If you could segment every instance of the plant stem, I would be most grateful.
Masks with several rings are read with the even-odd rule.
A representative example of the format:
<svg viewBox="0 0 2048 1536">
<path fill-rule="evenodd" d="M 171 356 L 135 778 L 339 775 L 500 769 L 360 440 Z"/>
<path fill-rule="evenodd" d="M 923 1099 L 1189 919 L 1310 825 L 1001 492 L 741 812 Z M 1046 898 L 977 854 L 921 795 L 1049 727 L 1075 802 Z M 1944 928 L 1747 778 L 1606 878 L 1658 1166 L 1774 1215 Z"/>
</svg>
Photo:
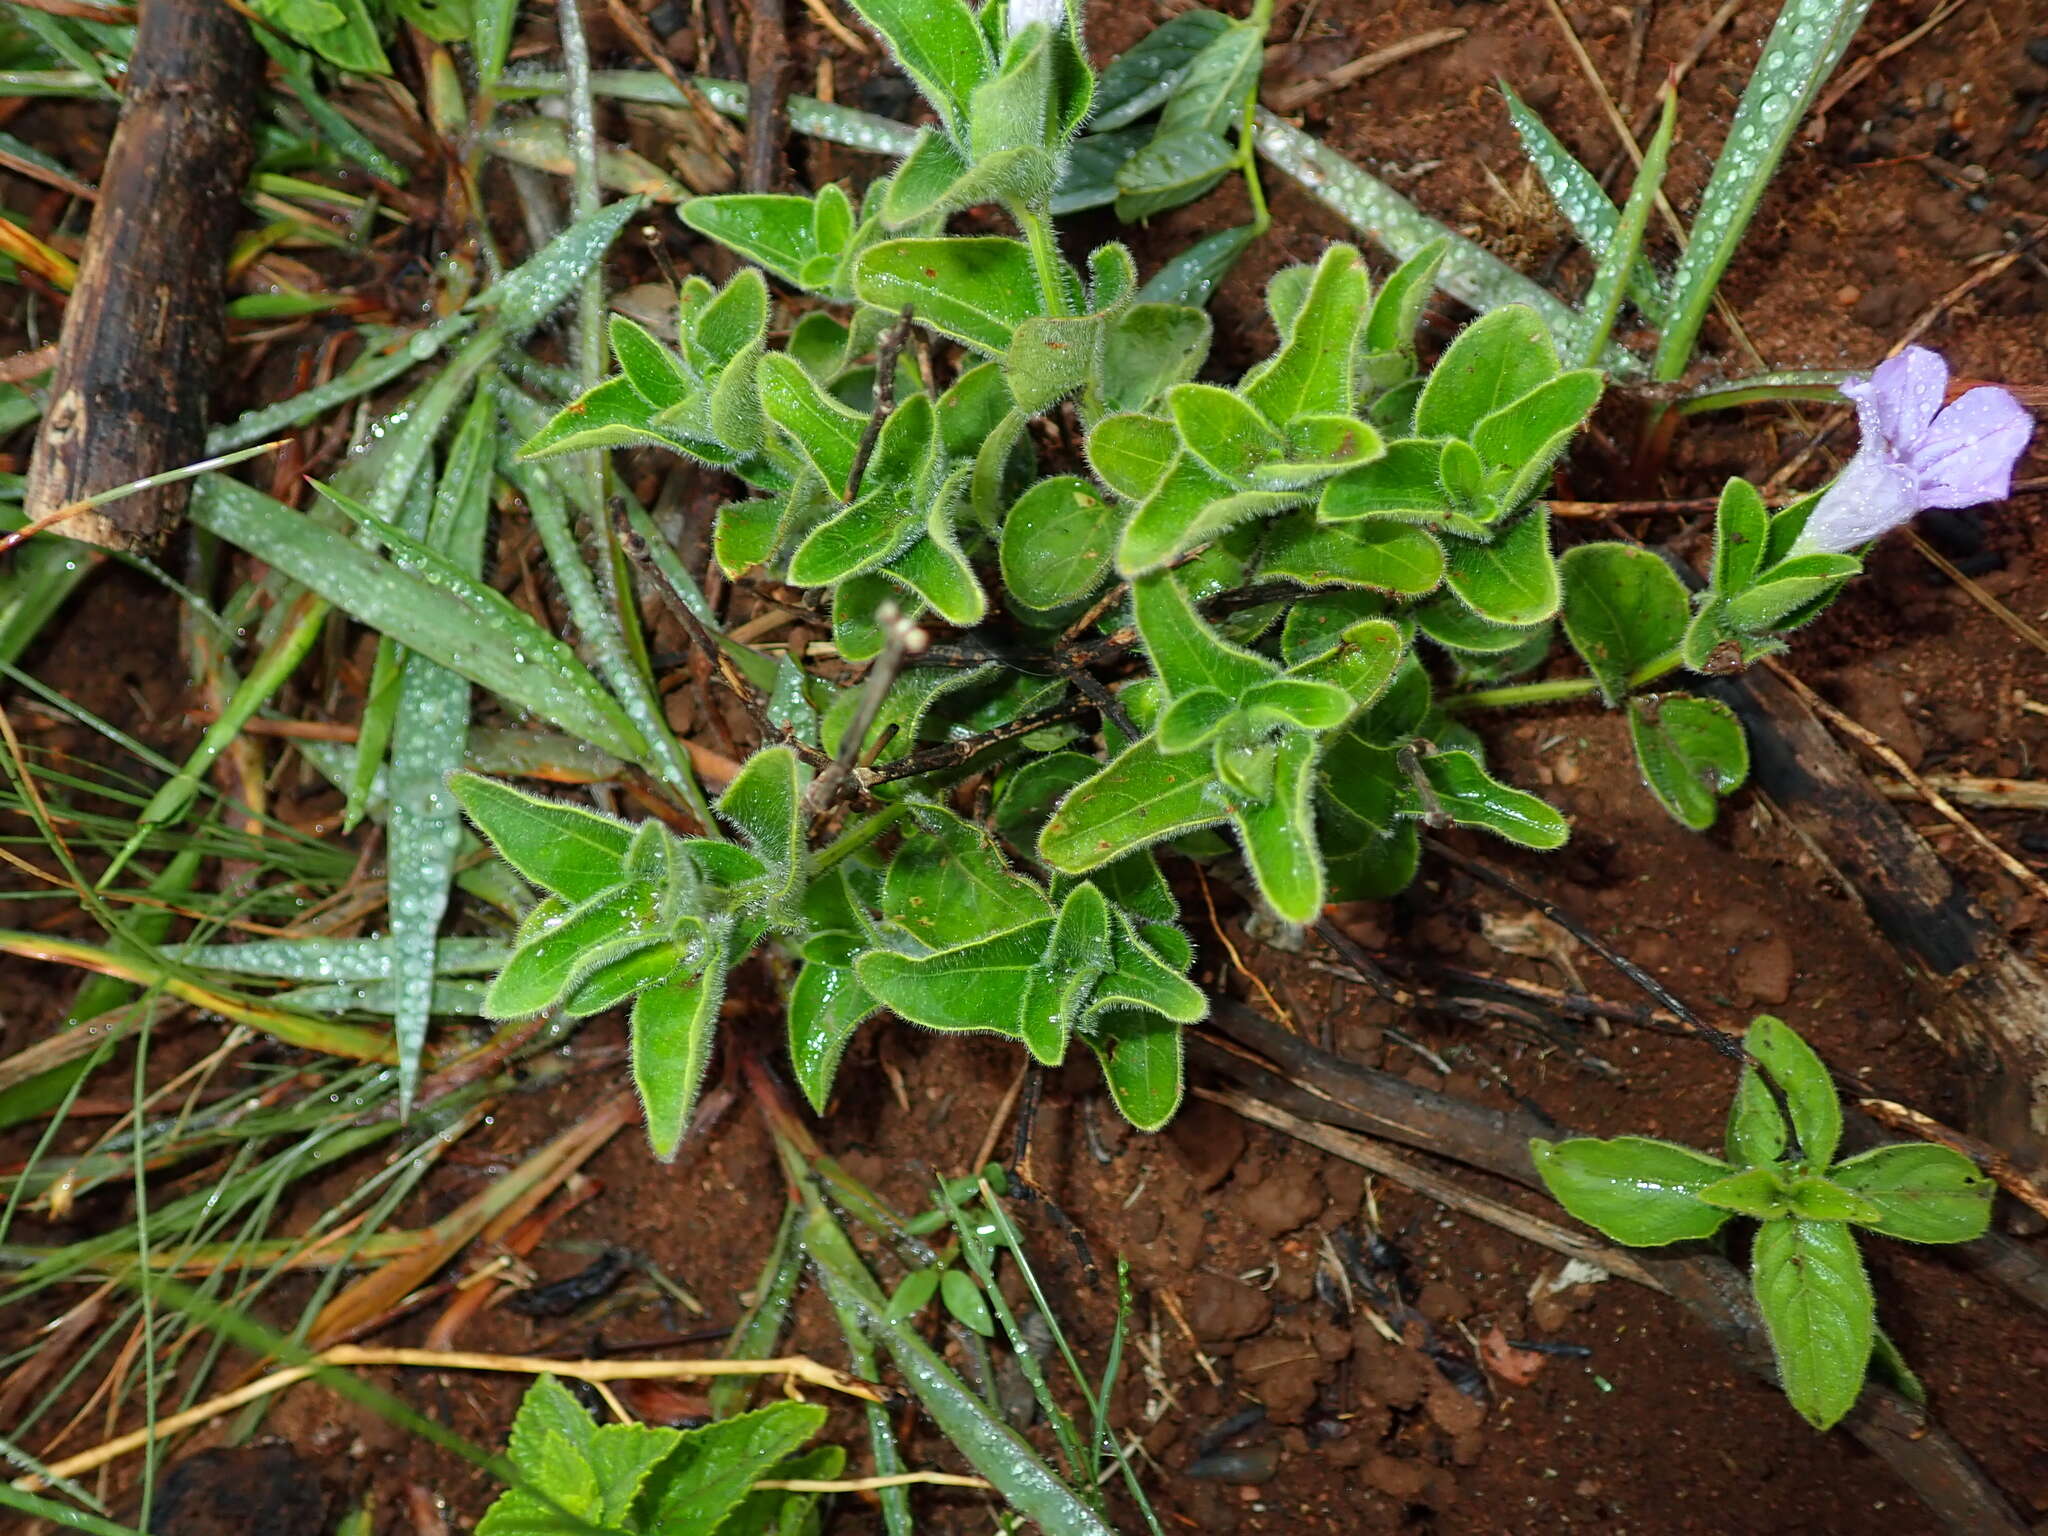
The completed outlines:
<svg viewBox="0 0 2048 1536">
<path fill-rule="evenodd" d="M 1238 131 L 1238 168 L 1244 180 L 1252 207 L 1255 236 L 1264 234 L 1270 226 L 1270 213 L 1257 168 L 1257 154 L 1254 133 L 1254 118 L 1259 98 L 1259 82 L 1255 79 L 1246 96 Z M 1262 40 L 1271 27 L 1274 0 L 1256 0 L 1248 24 L 1257 30 Z"/>
<path fill-rule="evenodd" d="M 1589 676 L 1506 686 L 1456 695 L 1444 700 L 1444 708 L 1451 713 L 1464 713 L 1472 710 L 1546 704 L 1595 695 L 1600 685 Z M 1678 670 L 1682 664 L 1679 652 L 1675 649 L 1644 664 L 1627 680 L 1631 691 Z"/>
<path fill-rule="evenodd" d="M 1041 210 L 1017 206 L 1012 208 L 1012 213 L 1024 235 L 1035 265 L 1046 315 L 1062 317 L 1070 314 L 1067 291 L 1059 270 L 1060 261 L 1049 219 Z"/>
<path fill-rule="evenodd" d="M 909 807 L 905 802 L 898 802 L 846 828 L 837 840 L 816 854 L 811 865 L 811 878 L 816 879 L 855 852 L 871 843 L 905 814 Z"/>
</svg>

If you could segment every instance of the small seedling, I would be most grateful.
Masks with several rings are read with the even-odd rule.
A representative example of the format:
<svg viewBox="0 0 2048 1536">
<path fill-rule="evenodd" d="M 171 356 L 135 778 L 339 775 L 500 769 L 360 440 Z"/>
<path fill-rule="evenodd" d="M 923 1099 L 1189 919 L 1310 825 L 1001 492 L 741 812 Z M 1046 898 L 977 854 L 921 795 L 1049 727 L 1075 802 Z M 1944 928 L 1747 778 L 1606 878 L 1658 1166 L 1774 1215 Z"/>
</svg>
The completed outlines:
<svg viewBox="0 0 2048 1536">
<path fill-rule="evenodd" d="M 1532 1160 L 1550 1193 L 1573 1215 L 1623 1245 L 1648 1246 L 1714 1238 L 1736 1216 L 1756 1221 L 1749 1261 L 1755 1297 L 1773 1345 L 1783 1389 L 1795 1409 L 1818 1429 L 1830 1428 L 1853 1408 L 1874 1361 L 1917 1398 L 1920 1390 L 1877 1324 L 1874 1295 L 1852 1227 L 1916 1243 L 1958 1243 L 1981 1236 L 1987 1228 L 1994 1187 L 1969 1159 L 1945 1146 L 1923 1143 L 1888 1145 L 1838 1160 L 1843 1124 L 1839 1100 L 1824 1063 L 1788 1024 L 1762 1015 L 1745 1036 L 1747 1054 L 1726 1128 L 1725 1159 L 1651 1137 L 1531 1141 Z"/>
<path fill-rule="evenodd" d="M 845 1453 L 839 1446 L 802 1447 L 825 1425 L 825 1408 L 785 1401 L 686 1431 L 634 1423 L 598 1424 L 571 1392 L 552 1376 L 543 1375 L 528 1389 L 512 1427 L 508 1453 L 521 1482 L 500 1495 L 476 1527 L 478 1536 L 680 1536 L 794 1536 L 819 1530 L 818 1493 L 755 1487 L 762 1479 L 828 1481 L 840 1475 Z"/>
</svg>

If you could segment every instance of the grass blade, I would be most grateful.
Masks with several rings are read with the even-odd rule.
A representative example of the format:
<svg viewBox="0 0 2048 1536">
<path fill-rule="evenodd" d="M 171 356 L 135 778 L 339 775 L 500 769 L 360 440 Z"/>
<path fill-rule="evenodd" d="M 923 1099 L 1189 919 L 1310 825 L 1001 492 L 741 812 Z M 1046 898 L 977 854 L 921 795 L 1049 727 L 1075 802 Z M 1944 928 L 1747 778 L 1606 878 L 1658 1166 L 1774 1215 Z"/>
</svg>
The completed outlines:
<svg viewBox="0 0 2048 1536">
<path fill-rule="evenodd" d="M 1666 92 L 1659 126 L 1640 164 L 1629 198 L 1582 302 L 1579 326 L 1567 349 L 1574 366 L 1590 366 L 1606 349 L 1625 289 L 1642 266 L 1641 255 L 1648 219 L 1664 177 L 1676 122 L 1676 92 Z"/>
<path fill-rule="evenodd" d="M 466 580 L 444 561 L 358 510 L 405 564 L 384 562 L 346 538 L 248 486 L 221 476 L 201 480 L 191 513 L 194 522 L 290 575 L 351 615 L 522 708 L 615 756 L 641 762 L 650 750 L 631 720 L 561 643 L 495 590 Z"/>
<path fill-rule="evenodd" d="M 1259 153 L 1320 201 L 1402 260 L 1438 240 L 1449 242 L 1436 281 L 1447 292 L 1481 312 L 1516 303 L 1535 308 L 1556 335 L 1568 335 L 1573 315 L 1561 301 L 1468 239 L 1426 215 L 1410 201 L 1337 153 L 1263 108 L 1254 113 L 1255 142 Z"/>
<path fill-rule="evenodd" d="M 1597 263 L 1607 261 L 1623 216 L 1593 174 L 1561 142 L 1504 80 L 1501 85 L 1512 124 L 1553 202 Z M 1647 261 L 1639 258 L 1628 267 L 1627 295 L 1644 316 L 1660 327 L 1669 315 L 1669 299 Z"/>
<path fill-rule="evenodd" d="M 649 763 L 696 817 L 708 836 L 723 838 L 684 752 L 676 741 L 650 678 L 636 666 L 615 605 L 605 601 L 578 547 L 565 501 L 552 476 L 554 465 L 513 462 L 501 470 L 522 492 L 576 626 L 629 719 L 649 744 Z M 539 406 L 508 384 L 497 391 L 516 434 L 527 438 L 545 422 Z M 612 529 L 600 506 L 584 508 L 607 561 L 612 558 Z M 562 472 L 574 478 L 577 467 L 565 462 Z"/>
<path fill-rule="evenodd" d="M 394 723 L 388 794 L 388 906 L 395 975 L 394 1030 L 397 1041 L 401 1114 L 410 1110 L 435 995 L 437 933 L 448 903 L 462 831 L 462 818 L 446 786 L 450 775 L 462 766 L 470 711 L 470 685 L 465 678 L 414 652 L 405 661 Z M 466 576 L 481 578 L 497 435 L 497 414 L 487 389 L 476 392 L 454 440 L 434 503 L 426 541 Z"/>
<path fill-rule="evenodd" d="M 1653 377 L 1660 381 L 1676 380 L 1685 372 L 1716 289 L 1778 164 L 1827 77 L 1834 71 L 1870 7 L 1871 0 L 1786 0 L 1743 94 L 1721 154 L 1702 195 L 1685 254 L 1671 280 L 1672 312 L 1653 363 Z"/>
</svg>

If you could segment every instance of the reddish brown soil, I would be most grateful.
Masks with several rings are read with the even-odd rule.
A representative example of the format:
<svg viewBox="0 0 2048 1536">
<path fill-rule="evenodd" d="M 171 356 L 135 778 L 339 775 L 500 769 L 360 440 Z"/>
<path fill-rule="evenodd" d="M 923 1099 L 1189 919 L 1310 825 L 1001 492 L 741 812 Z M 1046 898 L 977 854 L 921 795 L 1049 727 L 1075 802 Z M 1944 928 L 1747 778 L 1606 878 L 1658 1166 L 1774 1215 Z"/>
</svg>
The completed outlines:
<svg viewBox="0 0 2048 1536">
<path fill-rule="evenodd" d="M 1130 1351 L 1119 1420 L 1145 1438 L 1149 1488 L 1168 1529 L 1230 1532 L 1766 1531 L 1918 1533 L 1933 1527 L 1909 1493 L 1844 1435 L 1818 1436 L 1671 1305 L 1616 1280 L 1533 1305 L 1530 1287 L 1558 1262 L 1548 1253 L 1206 1107 L 1158 1139 L 1121 1133 L 1090 1069 L 1056 1076 L 1037 1120 L 1030 1169 L 1102 1256 L 1128 1257 L 1139 1289 L 1134 1327 L 1163 1366 L 1149 1386 Z M 2048 74 L 2022 47 L 2048 31 L 2048 3 L 1968 6 L 1850 92 L 1776 183 L 1723 292 L 1769 367 L 1864 367 L 2014 237 L 2039 233 Z M 1743 794 L 1710 836 L 1682 833 L 1637 786 L 1617 721 L 1591 710 L 1557 710 L 1485 727 L 1507 776 L 1548 793 L 1583 829 L 1571 850 L 1549 860 L 1480 846 L 1728 1027 L 1765 1008 L 1790 1018 L 1834 1062 L 1940 1117 L 1962 1115 L 1956 1071 L 1914 1018 L 1897 960 L 1764 805 Z M 1596 167 L 1615 154 L 1616 140 L 1544 3 L 1281 5 L 1276 73 L 1289 79 L 1439 25 L 1469 27 L 1469 36 L 1311 106 L 1306 124 L 1437 214 L 1571 291 L 1586 275 L 1527 178 L 1491 82 L 1504 73 Z M 1909 757 L 1943 771 L 2029 775 L 2048 738 L 2048 661 L 1897 544 L 1795 650 L 1795 666 Z M 1305 1031 L 1329 1028 L 1342 1054 L 1493 1104 L 1530 1103 L 1577 1127 L 1713 1143 L 1730 1083 L 1723 1065 L 1691 1043 L 1629 1031 L 1558 1042 L 1390 1011 L 1245 937 L 1227 897 L 1224 917 L 1240 951 Z M 546 1279 L 580 1270 L 600 1245 L 628 1247 L 701 1297 L 708 1321 L 730 1321 L 752 1283 L 782 1206 L 783 1185 L 761 1124 L 742 1108 L 668 1170 L 624 1134 L 588 1166 L 603 1190 L 553 1227 L 532 1265 Z M 1872 1257 L 1884 1320 L 1927 1382 L 1937 1416 L 2029 1516 L 2048 1515 L 2048 1322 L 1927 1253 L 1877 1243 Z M 862 1033 L 820 1140 L 907 1209 L 922 1205 L 928 1170 L 957 1172 L 973 1154 L 1018 1066 L 1014 1051 L 885 1025 Z M 1484 1408 L 1358 1319 L 1340 1324 L 1312 1286 L 1325 1231 L 1372 1225 L 1411 1269 L 1411 1294 L 1455 1346 L 1490 1334 L 1584 1346 L 1584 1357 L 1548 1356 L 1525 1387 L 1496 1377 Z M 147 589 L 101 582 L 31 660 L 31 668 L 162 747 L 177 743 L 169 607 Z M 410 1484 L 472 1521 L 489 1495 L 481 1479 L 311 1388 L 285 1398 L 271 1426 L 397 1522 Z M 1624 471 L 1635 423 L 1624 403 L 1570 470 L 1578 496 L 1700 496 L 1731 471 L 1761 479 L 1805 440 L 1786 412 L 1696 422 L 1650 480 Z M 403 1224 L 430 1222 L 617 1090 L 617 1026 L 602 1021 L 574 1044 L 589 1068 L 503 1105 L 440 1169 Z M 1967 376 L 2048 384 L 2048 268 L 2028 254 L 1939 313 L 1923 336 Z M 1481 924 L 1523 914 L 1438 869 L 1397 903 L 1344 916 L 1368 943 L 1552 983 L 1570 981 L 1553 962 L 1503 952 Z M 1271 344 L 1259 297 L 1266 275 L 1347 232 L 1274 174 L 1274 227 L 1217 299 L 1219 357 L 1235 366 Z M 1749 0 L 1691 74 L 1671 193 L 1682 210 L 1698 189 L 1773 7 Z M 1950 546 L 2014 612 L 2035 620 L 2048 608 L 2048 539 L 2028 499 L 1990 510 Z M 495 1311 L 463 1335 L 472 1348 L 615 1346 L 697 1324 L 630 1286 L 625 1309 L 546 1324 Z M 1076 1344 L 1099 1361 L 1113 1310 L 1053 1224 L 1033 1217 L 1034 1252 Z M 499 1442 L 517 1389 L 482 1378 L 413 1376 L 385 1383 L 468 1435 Z M 1963 843 L 1936 830 L 1936 842 L 2028 954 L 2040 955 L 2048 912 Z M 1133 236 L 1149 262 L 1245 214 L 1234 186 Z M 1714 7 L 1655 5 L 1629 114 Z M 1631 8 L 1577 3 L 1567 13 L 1608 82 L 1626 74 Z M 47 1026 L 62 995 L 11 963 L 4 973 L 10 1049 Z M 857 100 L 865 64 L 803 22 L 798 79 L 831 54 L 842 99 Z M 1124 47 L 1158 18 L 1145 7 L 1094 5 L 1089 18 L 1100 51 Z M 755 987 L 739 986 L 726 1022 L 775 1054 L 779 1026 Z M 1193 907 L 1206 982 L 1263 1007 Z M 1928 8 L 1878 4 L 1851 58 L 1903 37 Z M 926 1498 L 920 1530 L 989 1531 L 984 1504 Z M 2021 814 L 1983 814 L 1982 824 L 2037 868 L 2048 840 Z M 831 1358 L 838 1339 L 816 1295 L 804 1296 L 793 1346 Z M 1710 371 L 1746 372 L 1724 330 L 1710 327 Z M 1257 1402 L 1267 1418 L 1223 1445 L 1207 1432 Z M 1584 951 L 1571 957 L 1590 987 L 1619 996 L 1622 984 Z M 1178 1299 L 1220 1384 L 1213 1385 L 1162 1296 Z M 858 1507 L 843 1507 L 834 1534 L 880 1530 Z M 1220 1479 L 1187 1476 L 1192 1461 L 1235 1452 Z M 129 672 L 147 699 L 124 703 L 107 679 Z M 913 1460 L 950 1465 L 945 1448 L 921 1435 Z M 1670 519 L 1632 530 L 1669 538 Z"/>
</svg>

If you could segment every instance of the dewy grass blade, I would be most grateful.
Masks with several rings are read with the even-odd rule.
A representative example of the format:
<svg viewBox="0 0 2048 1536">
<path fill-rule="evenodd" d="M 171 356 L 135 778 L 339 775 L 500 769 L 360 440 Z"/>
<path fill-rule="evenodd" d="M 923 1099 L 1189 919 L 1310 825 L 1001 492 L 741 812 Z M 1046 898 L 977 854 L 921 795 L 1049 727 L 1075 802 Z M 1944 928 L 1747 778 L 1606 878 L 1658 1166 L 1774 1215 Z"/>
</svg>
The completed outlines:
<svg viewBox="0 0 2048 1536">
<path fill-rule="evenodd" d="M 475 326 L 474 316 L 459 312 L 411 334 L 391 328 L 360 328 L 366 342 L 365 350 L 340 374 L 328 382 L 248 413 L 208 433 L 208 451 L 221 452 L 262 440 L 282 431 L 309 423 L 337 407 L 377 390 L 422 362 L 429 361 Z"/>
<path fill-rule="evenodd" d="M 398 1045 L 400 1113 L 410 1111 L 435 993 L 437 932 L 448 903 L 463 825 L 448 789 L 448 777 L 462 766 L 470 712 L 470 682 L 416 652 L 405 658 L 394 723 L 388 787 L 388 914 L 395 963 L 394 1032 Z M 477 390 L 457 432 L 433 504 L 426 542 L 466 576 L 481 578 L 497 440 L 497 413 L 488 390 Z"/>
<path fill-rule="evenodd" d="M 1553 201 L 1597 263 L 1606 260 L 1622 216 L 1593 174 L 1559 141 L 1537 114 L 1503 81 L 1502 88 L 1511 121 L 1532 164 Z M 1640 259 L 1629 267 L 1628 296 L 1645 316 L 1661 326 L 1668 314 L 1669 299 L 1646 260 Z"/>
<path fill-rule="evenodd" d="M 303 939 L 257 940 L 244 943 L 170 945 L 165 951 L 166 957 L 195 970 L 313 983 L 355 983 L 387 980 L 394 975 L 396 950 L 388 938 L 346 940 L 311 938 Z M 511 954 L 511 945 L 490 939 L 450 938 L 441 940 L 436 952 L 437 976 L 479 975 L 497 970 Z"/>
<path fill-rule="evenodd" d="M 1438 273 L 1438 286 L 1481 312 L 1519 303 L 1537 310 L 1555 335 L 1569 335 L 1572 313 L 1562 302 L 1470 240 L 1424 214 L 1413 203 L 1331 149 L 1262 108 L 1253 115 L 1257 151 L 1316 198 L 1402 260 L 1439 239 L 1449 243 Z"/>
<path fill-rule="evenodd" d="M 793 93 L 786 101 L 791 130 L 810 137 L 895 158 L 906 156 L 915 143 L 916 129 L 890 119 Z M 648 70 L 597 70 L 591 76 L 593 94 L 610 99 L 666 106 L 687 106 L 687 100 L 666 77 Z M 562 95 L 568 86 L 562 72 L 522 69 L 508 75 L 497 95 L 508 100 Z M 748 110 L 748 87 L 743 83 L 698 75 L 691 82 L 717 112 L 744 121 Z"/>
<path fill-rule="evenodd" d="M 194 522 L 299 580 L 360 621 L 395 638 L 521 708 L 616 756 L 641 761 L 650 751 L 637 728 L 567 648 L 494 590 L 462 583 L 458 574 L 412 550 L 398 550 L 403 565 L 378 559 L 335 530 L 324 527 L 250 487 L 220 476 L 201 480 L 191 513 Z M 380 537 L 394 545 L 394 531 L 380 527 Z"/>
<path fill-rule="evenodd" d="M 649 745 L 650 764 L 696 817 L 708 837 L 723 838 L 684 751 L 675 740 L 650 678 L 635 666 L 630 646 L 619 625 L 617 607 L 606 603 L 579 550 L 565 501 L 546 464 L 510 462 L 500 470 L 524 494 L 535 525 L 576 624 L 624 712 Z M 545 422 L 539 407 L 518 389 L 501 383 L 495 392 L 518 436 L 527 437 Z M 607 543 L 605 554 L 609 557 L 610 526 L 601 507 L 588 507 L 584 511 Z"/>
<path fill-rule="evenodd" d="M 395 1057 L 386 1032 L 335 1023 L 272 1008 L 176 975 L 154 962 L 120 955 L 94 946 L 27 932 L 0 929 L 0 953 L 63 964 L 119 978 L 139 986 L 158 987 L 179 1000 L 294 1045 L 352 1059 L 390 1062 Z"/>
<path fill-rule="evenodd" d="M 1567 346 L 1572 364 L 1590 366 L 1606 349 L 1625 289 L 1642 266 L 1641 256 L 1648 220 L 1664 177 L 1676 122 L 1676 94 L 1667 90 L 1659 125 L 1639 167 L 1630 195 L 1582 302 L 1579 327 Z"/>
<path fill-rule="evenodd" d="M 1775 170 L 1827 77 L 1834 71 L 1870 7 L 1871 0 L 1786 0 L 1745 90 L 1694 219 L 1687 250 L 1671 280 L 1672 310 L 1653 363 L 1653 377 L 1663 382 L 1680 378 L 1692 358 L 1699 331 L 1718 285 Z"/>
</svg>

